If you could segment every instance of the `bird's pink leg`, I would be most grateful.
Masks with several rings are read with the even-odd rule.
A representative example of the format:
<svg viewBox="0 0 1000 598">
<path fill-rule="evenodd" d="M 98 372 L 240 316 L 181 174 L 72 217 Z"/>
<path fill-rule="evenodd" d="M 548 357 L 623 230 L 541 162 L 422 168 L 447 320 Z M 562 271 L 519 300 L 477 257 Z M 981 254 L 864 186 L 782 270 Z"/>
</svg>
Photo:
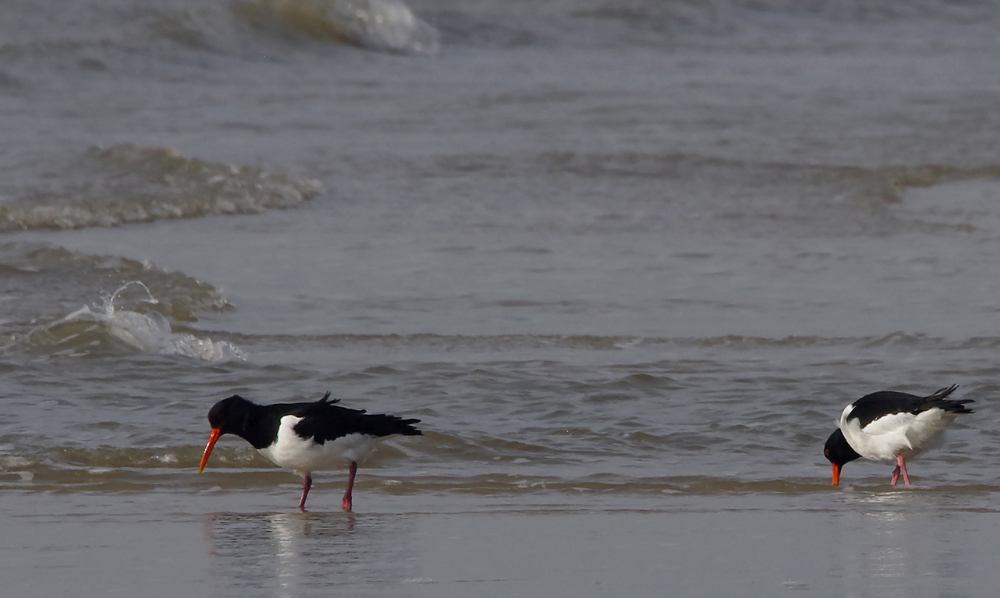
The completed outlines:
<svg viewBox="0 0 1000 598">
<path fill-rule="evenodd" d="M 897 464 L 897 467 L 893 470 L 891 480 L 891 485 L 896 485 L 900 472 L 900 468 Z"/>
<path fill-rule="evenodd" d="M 897 466 L 897 470 L 901 470 L 905 485 L 910 485 L 910 480 L 909 480 L 905 464 L 905 461 L 903 456 L 899 454 L 896 455 Z"/>
<path fill-rule="evenodd" d="M 308 474 L 306 474 L 304 480 L 303 490 L 299 506 L 300 511 L 305 512 L 304 506 L 306 501 L 307 496 L 312 484 L 311 476 Z"/>
<path fill-rule="evenodd" d="M 352 493 L 357 467 L 357 463 L 352 460 L 349 470 L 349 477 L 346 491 L 340 508 L 346 512 L 352 512 Z"/>
</svg>

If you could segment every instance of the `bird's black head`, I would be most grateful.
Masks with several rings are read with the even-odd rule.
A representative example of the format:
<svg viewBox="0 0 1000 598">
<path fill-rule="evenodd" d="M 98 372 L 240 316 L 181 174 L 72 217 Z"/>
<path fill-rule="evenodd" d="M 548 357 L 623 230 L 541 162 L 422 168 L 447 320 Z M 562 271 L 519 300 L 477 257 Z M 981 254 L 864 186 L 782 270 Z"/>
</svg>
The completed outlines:
<svg viewBox="0 0 1000 598">
<path fill-rule="evenodd" d="M 212 428 L 220 430 L 222 434 L 238 434 L 244 430 L 246 426 L 247 417 L 256 405 L 238 395 L 234 395 L 217 403 L 209 410 L 208 420 Z"/>
<path fill-rule="evenodd" d="M 848 443 L 841 430 L 837 429 L 828 439 L 825 445 L 824 452 L 825 457 L 832 463 L 841 467 L 848 462 L 855 460 L 861 457 Z"/>
<path fill-rule="evenodd" d="M 209 411 L 208 420 L 212 428 L 211 434 L 201 459 L 198 471 L 202 472 L 217 441 L 224 434 L 236 434 L 242 436 L 247 424 L 247 417 L 256 405 L 237 395 L 234 395 L 215 404 Z"/>
<path fill-rule="evenodd" d="M 833 485 L 839 485 L 840 471 L 843 465 L 861 457 L 849 444 L 839 428 L 831 434 L 826 443 L 824 449 L 824 455 L 832 463 L 832 481 Z"/>
</svg>

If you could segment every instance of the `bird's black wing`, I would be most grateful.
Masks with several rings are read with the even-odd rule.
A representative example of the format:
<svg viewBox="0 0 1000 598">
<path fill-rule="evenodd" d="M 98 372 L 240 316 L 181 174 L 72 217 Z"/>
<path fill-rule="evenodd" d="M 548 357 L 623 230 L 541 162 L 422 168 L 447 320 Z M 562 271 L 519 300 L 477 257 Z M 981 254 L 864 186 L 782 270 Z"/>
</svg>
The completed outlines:
<svg viewBox="0 0 1000 598">
<path fill-rule="evenodd" d="M 900 413 L 906 413 L 917 414 L 935 408 L 939 408 L 947 412 L 956 413 L 973 413 L 963 405 L 973 400 L 945 400 L 959 385 L 953 386 L 941 389 L 926 397 L 921 397 L 911 394 L 893 391 L 881 391 L 864 396 L 853 403 L 853 409 L 847 419 L 858 419 L 862 429 L 873 421 L 886 415 Z"/>
<path fill-rule="evenodd" d="M 304 418 L 294 428 L 295 432 L 305 438 L 313 438 L 318 444 L 355 433 L 378 437 L 382 437 L 396 434 L 409 435 L 422 435 L 421 431 L 413 426 L 419 419 L 404 419 L 396 416 L 383 414 L 368 414 L 363 410 L 351 409 L 335 405 L 325 397 L 318 402 L 295 404 L 295 409 L 286 414 Z"/>
</svg>

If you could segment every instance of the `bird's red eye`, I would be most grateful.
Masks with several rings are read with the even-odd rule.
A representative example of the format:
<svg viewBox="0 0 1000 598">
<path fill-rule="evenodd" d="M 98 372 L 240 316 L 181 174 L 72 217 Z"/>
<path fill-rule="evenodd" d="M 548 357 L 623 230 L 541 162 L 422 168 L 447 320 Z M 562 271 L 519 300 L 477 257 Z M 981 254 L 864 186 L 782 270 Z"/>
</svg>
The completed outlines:
<svg viewBox="0 0 1000 598">
<path fill-rule="evenodd" d="M 824 455 L 827 457 L 829 457 L 830 452 L 829 449 L 824 449 Z"/>
</svg>

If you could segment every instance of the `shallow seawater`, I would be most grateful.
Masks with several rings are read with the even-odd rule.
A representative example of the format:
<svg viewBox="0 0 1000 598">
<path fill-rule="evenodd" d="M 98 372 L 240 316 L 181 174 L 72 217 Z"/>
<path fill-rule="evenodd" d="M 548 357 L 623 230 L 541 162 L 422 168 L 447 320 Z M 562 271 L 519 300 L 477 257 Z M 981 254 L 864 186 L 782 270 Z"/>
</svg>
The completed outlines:
<svg viewBox="0 0 1000 598">
<path fill-rule="evenodd" d="M 11 5 L 0 29 L 0 327 L 0 504 L 5 522 L 0 577 L 19 596 L 136 594 L 210 596 L 390 595 L 979 596 L 993 591 L 1000 437 L 993 424 L 1000 341 L 1000 171 L 994 129 L 999 81 L 996 2 L 606 2 L 563 0 L 547 3 L 440 0 L 294 0 L 214 3 L 89 0 L 68 6 L 47 2 Z M 238 438 L 224 437 L 203 474 L 197 475 L 211 404 L 236 392 L 259 403 L 317 399 L 329 390 L 348 407 L 418 418 L 424 436 L 388 439 L 359 472 L 352 516 L 338 510 L 347 472 L 319 472 L 304 515 L 296 510 L 302 480 L 273 466 Z M 891 466 L 852 461 L 835 489 L 821 448 L 844 405 L 876 389 L 926 394 L 953 384 L 977 412 L 954 422 L 941 447 L 911 462 L 911 488 L 888 486 Z"/>
</svg>

